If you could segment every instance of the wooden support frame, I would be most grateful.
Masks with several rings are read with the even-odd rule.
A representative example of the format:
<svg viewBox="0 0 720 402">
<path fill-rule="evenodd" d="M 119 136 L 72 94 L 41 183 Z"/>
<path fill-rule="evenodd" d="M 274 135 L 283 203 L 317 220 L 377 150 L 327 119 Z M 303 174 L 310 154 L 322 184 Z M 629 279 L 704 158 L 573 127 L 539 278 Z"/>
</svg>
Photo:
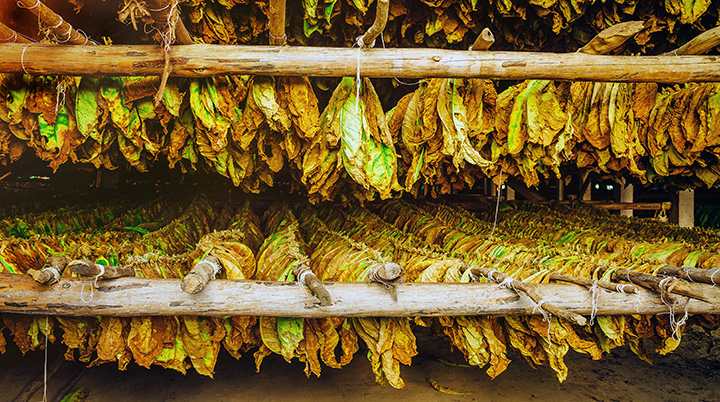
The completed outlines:
<svg viewBox="0 0 720 402">
<path fill-rule="evenodd" d="M 532 301 L 496 284 L 463 284 L 409 283 L 397 285 L 397 302 L 381 286 L 365 283 L 326 283 L 326 287 L 333 298 L 333 305 L 320 307 L 305 289 L 294 283 L 216 280 L 210 282 L 204 292 L 191 296 L 180 289 L 179 280 L 123 278 L 100 283 L 90 296 L 91 281 L 70 280 L 64 279 L 50 287 L 40 286 L 28 276 L 2 273 L 0 277 L 0 312 L 11 313 L 72 316 L 179 316 L 186 315 L 219 317 L 241 315 L 315 318 L 339 316 L 352 317 L 394 317 L 488 315 L 532 315 L 541 313 Z M 660 314 L 668 312 L 668 308 L 655 293 L 640 288 L 635 295 L 601 290 L 597 303 L 597 315 Z M 591 293 L 585 288 L 575 285 L 546 284 L 535 286 L 535 292 L 546 302 L 577 314 L 590 315 L 592 307 Z M 686 305 L 689 314 L 720 314 L 720 303 L 709 303 L 693 299 Z M 695 284 L 719 301 L 720 290 L 709 285 Z"/>
<path fill-rule="evenodd" d="M 489 78 L 505 80 L 536 79 L 679 83 L 688 82 L 720 82 L 719 60 L 717 56 L 608 56 L 573 53 L 506 52 L 430 49 L 389 48 L 363 50 L 361 62 L 363 76 L 373 78 L 417 78 L 440 77 Z M 330 77 L 353 76 L 356 72 L 357 50 L 349 48 L 263 46 L 207 45 L 175 45 L 170 51 L 171 75 L 182 77 L 203 77 L 227 74 L 253 74 L 283 76 L 307 76 Z M 25 71 L 31 74 L 46 75 L 161 75 L 166 61 L 157 46 L 145 45 L 79 46 L 64 46 L 41 44 L 7 44 L 0 44 L 0 73 L 19 73 Z"/>
</svg>

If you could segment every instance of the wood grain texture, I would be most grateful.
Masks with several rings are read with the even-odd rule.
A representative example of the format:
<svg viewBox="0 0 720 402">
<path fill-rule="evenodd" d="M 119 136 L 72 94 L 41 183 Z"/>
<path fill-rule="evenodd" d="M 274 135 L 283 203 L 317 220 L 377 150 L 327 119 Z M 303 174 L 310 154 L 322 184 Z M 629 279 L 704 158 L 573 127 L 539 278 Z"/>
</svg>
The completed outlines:
<svg viewBox="0 0 720 402">
<path fill-rule="evenodd" d="M 562 54 L 554 53 L 478 51 L 429 49 L 366 49 L 272 46 L 189 45 L 171 47 L 170 56 L 172 75 L 183 77 L 201 77 L 225 74 L 250 74 L 284 76 L 316 76 L 335 77 L 355 75 L 357 52 L 361 52 L 361 75 L 365 77 L 397 77 L 401 78 L 456 77 L 506 79 L 542 79 L 671 83 L 720 81 L 720 56 L 608 56 L 577 53 Z M 150 45 L 66 46 L 39 44 L 8 44 L 0 44 L 0 73 L 23 72 L 21 57 L 24 49 L 23 59 L 26 70 L 32 74 L 91 75 L 160 75 L 164 66 L 163 52 L 159 47 Z"/>
<path fill-rule="evenodd" d="M 409 283 L 397 285 L 397 301 L 380 285 L 361 283 L 324 283 L 333 300 L 332 306 L 318 306 L 307 290 L 294 283 L 214 280 L 209 283 L 204 292 L 192 296 L 182 291 L 177 280 L 123 278 L 100 283 L 88 304 L 80 299 L 82 286 L 85 300 L 89 298 L 90 282 L 64 279 L 50 287 L 38 285 L 28 276 L 2 273 L 0 277 L 0 312 L 76 316 L 155 316 L 184 315 L 211 316 L 249 315 L 258 316 L 313 317 L 347 316 L 352 317 L 394 317 L 484 315 L 524 315 L 537 314 L 531 301 L 495 284 L 427 284 Z M 654 293 L 639 288 L 637 296 L 601 290 L 598 301 L 598 315 L 653 314 L 666 313 L 668 309 Z M 578 314 L 588 315 L 591 310 L 591 295 L 587 289 L 574 285 L 547 284 L 537 286 L 536 290 L 543 300 Z M 687 311 L 692 314 L 720 314 L 720 303 L 712 304 L 697 300 L 690 300 Z M 717 296 L 720 290 L 707 285 L 702 285 Z"/>
</svg>

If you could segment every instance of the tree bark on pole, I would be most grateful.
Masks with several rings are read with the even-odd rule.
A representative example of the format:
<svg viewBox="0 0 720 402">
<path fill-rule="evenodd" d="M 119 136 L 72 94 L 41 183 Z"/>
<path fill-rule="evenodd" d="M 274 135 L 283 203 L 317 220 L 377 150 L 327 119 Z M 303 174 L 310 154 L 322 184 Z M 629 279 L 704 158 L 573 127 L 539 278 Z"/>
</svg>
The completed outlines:
<svg viewBox="0 0 720 402">
<path fill-rule="evenodd" d="M 45 5 L 39 0 L 17 0 L 20 7 L 26 9 L 36 15 L 52 32 L 56 37 L 60 43 L 66 44 L 83 45 L 94 44 L 86 35 L 78 31 L 74 28 L 59 15 Z"/>
<path fill-rule="evenodd" d="M 461 283 L 405 283 L 397 285 L 398 299 L 395 303 L 385 289 L 369 283 L 326 283 L 325 287 L 333 296 L 333 304 L 329 306 L 318 306 L 305 289 L 293 283 L 215 280 L 210 282 L 204 292 L 191 296 L 180 289 L 179 280 L 159 279 L 125 278 L 99 282 L 91 301 L 80 297 L 87 292 L 88 280 L 63 279 L 49 287 L 37 284 L 27 275 L 0 273 L 0 312 L 7 313 L 73 316 L 180 316 L 184 315 L 221 317 L 237 315 L 320 318 L 325 317 L 395 317 L 486 315 L 536 315 L 540 313 L 533 302 L 495 284 Z M 597 300 L 597 315 L 662 314 L 668 312 L 668 308 L 655 293 L 640 288 L 636 295 L 602 291 Z M 577 314 L 590 314 L 592 310 L 591 294 L 585 288 L 575 285 L 545 284 L 534 287 L 539 297 L 548 303 Z M 720 303 L 709 303 L 692 299 L 688 302 L 687 311 L 691 314 L 720 314 Z M 715 295 L 717 301 L 720 290 L 709 285 L 694 284 Z"/>
<path fill-rule="evenodd" d="M 270 45 L 286 45 L 287 39 L 285 30 L 286 12 L 286 0 L 270 0 L 269 5 L 268 20 L 269 18 L 269 41 Z"/>
<path fill-rule="evenodd" d="M 0 43 L 31 43 L 31 41 L 22 35 L 12 29 L 6 25 L 0 22 Z"/>
<path fill-rule="evenodd" d="M 720 82 L 719 56 L 611 56 L 568 53 L 509 52 L 398 48 L 394 49 L 367 49 L 363 51 L 363 76 L 373 78 L 426 78 L 430 77 L 453 78 L 483 78 L 507 80 L 528 79 L 582 80 L 594 81 L 682 83 L 687 82 Z M 335 77 L 351 76 L 356 73 L 357 50 L 350 48 L 211 45 L 200 44 L 172 47 L 169 53 L 173 76 L 186 77 L 204 77 L 228 74 Z M 40 75 L 160 75 L 164 67 L 164 57 L 156 46 L 139 45 L 87 46 L 62 46 L 42 44 L 0 44 L 0 73 L 23 73 L 23 63 L 28 73 Z"/>
</svg>

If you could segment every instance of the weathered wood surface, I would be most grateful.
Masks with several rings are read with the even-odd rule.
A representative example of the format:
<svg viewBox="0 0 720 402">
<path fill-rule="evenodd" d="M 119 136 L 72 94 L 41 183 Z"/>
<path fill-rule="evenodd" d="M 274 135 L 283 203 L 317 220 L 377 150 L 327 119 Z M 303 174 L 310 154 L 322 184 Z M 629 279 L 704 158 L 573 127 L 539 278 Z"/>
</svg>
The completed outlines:
<svg viewBox="0 0 720 402">
<path fill-rule="evenodd" d="M 310 47 L 203 45 L 176 45 L 170 50 L 171 75 L 185 77 L 200 77 L 227 74 L 254 74 L 284 76 L 320 76 L 335 77 L 356 75 L 357 52 L 361 52 L 361 74 L 366 77 L 396 77 L 400 78 L 455 77 L 505 79 L 541 79 L 675 83 L 699 81 L 720 81 L 720 56 L 611 56 L 568 53 L 507 52 L 430 49 L 366 49 Z M 160 75 L 164 66 L 163 53 L 159 47 L 150 45 L 75 46 L 0 43 L 0 73 L 22 72 L 24 67 L 31 74 L 92 75 Z"/>
<path fill-rule="evenodd" d="M 469 315 L 518 315 L 539 314 L 531 301 L 495 284 L 397 284 L 397 301 L 380 285 L 361 283 L 326 283 L 325 288 L 332 294 L 333 306 L 318 306 L 304 288 L 294 283 L 280 283 L 216 280 L 210 282 L 204 292 L 191 296 L 180 289 L 179 280 L 152 280 L 136 278 L 123 278 L 100 283 L 99 287 L 89 296 L 90 281 L 62 280 L 49 288 L 39 285 L 27 276 L 2 273 L 0 277 L 0 312 L 76 316 L 157 316 L 180 315 L 218 316 L 241 315 L 307 317 L 352 316 L 446 316 Z M 601 290 L 598 301 L 598 315 L 667 313 L 668 309 L 654 293 L 639 288 L 637 296 Z M 574 285 L 547 284 L 537 286 L 536 291 L 547 302 L 579 314 L 589 314 L 591 310 L 591 295 L 586 288 Z M 720 313 L 720 303 L 711 303 L 691 299 L 687 307 L 689 313 Z M 705 287 L 717 297 L 720 292 L 709 285 L 696 285 Z"/>
</svg>

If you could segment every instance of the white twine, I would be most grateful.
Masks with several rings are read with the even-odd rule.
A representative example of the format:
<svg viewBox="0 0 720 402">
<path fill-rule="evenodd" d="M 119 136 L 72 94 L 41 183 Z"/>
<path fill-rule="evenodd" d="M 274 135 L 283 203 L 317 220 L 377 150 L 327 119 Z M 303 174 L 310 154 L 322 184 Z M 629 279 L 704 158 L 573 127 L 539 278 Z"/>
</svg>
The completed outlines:
<svg viewBox="0 0 720 402">
<path fill-rule="evenodd" d="M 59 28 L 64 22 L 64 21 L 60 16 L 58 22 L 55 26 L 48 27 L 53 30 Z"/>
<path fill-rule="evenodd" d="M 506 276 L 506 278 L 501 282 L 500 282 L 498 286 L 501 288 L 512 289 L 514 289 L 514 280 L 512 277 L 508 276 Z"/>
<path fill-rule="evenodd" d="M 358 48 L 356 55 L 356 95 L 355 104 L 356 112 L 359 116 L 360 112 L 360 103 L 359 105 L 361 86 L 361 75 L 360 71 L 361 67 L 361 56 L 362 50 L 365 45 L 363 41 L 362 36 L 359 36 L 356 41 Z"/>
<path fill-rule="evenodd" d="M 401 80 L 397 77 L 393 77 L 393 80 L 397 82 L 402 85 L 409 86 L 415 86 L 419 85 L 420 81 L 421 80 L 418 80 L 414 82 L 405 82 Z M 385 46 L 384 37 L 384 33 L 381 32 L 380 36 L 381 44 L 384 50 Z"/>
<path fill-rule="evenodd" d="M 0 42 L 6 43 L 5 42 L 11 43 L 16 41 L 18 37 L 18 36 L 17 32 L 13 31 L 13 33 L 7 38 L 1 39 Z"/>
<path fill-rule="evenodd" d="M 59 79 L 56 88 L 56 98 L 55 113 L 57 114 L 60 109 L 65 106 L 66 96 L 67 83 L 61 79 Z"/>
<path fill-rule="evenodd" d="M 40 0 L 37 0 L 35 4 L 33 6 L 29 7 L 25 6 L 23 2 L 21 0 L 17 0 L 17 2 L 16 3 L 19 8 L 23 8 L 26 9 L 31 10 L 40 6 L 41 3 Z"/>
<path fill-rule="evenodd" d="M 213 260 L 208 259 L 204 259 L 197 265 L 208 265 L 212 270 L 212 275 L 210 279 L 215 280 L 217 275 L 218 275 L 222 268 L 220 265 Z"/>
<path fill-rule="evenodd" d="M 93 279 L 91 283 L 90 291 L 89 295 L 89 299 L 86 300 L 84 295 L 85 289 L 85 283 L 81 286 L 80 293 L 80 298 L 83 303 L 88 304 L 92 302 L 94 298 L 94 289 L 98 287 L 98 281 L 100 277 L 104 275 L 105 271 L 105 266 L 101 264 L 96 264 L 99 269 L 98 273 Z"/>
<path fill-rule="evenodd" d="M 689 317 L 688 308 L 690 298 L 687 298 L 684 308 L 684 313 L 681 319 L 677 320 L 675 316 L 675 304 L 670 309 L 670 326 L 672 331 L 671 336 L 674 340 L 679 341 L 681 337 L 680 330 L 686 323 Z"/>
<path fill-rule="evenodd" d="M 545 300 L 541 299 L 537 304 L 534 300 L 530 299 L 533 306 L 532 314 L 540 313 L 543 317 L 543 321 L 547 323 L 547 338 L 549 343 L 551 338 L 550 334 L 551 316 L 546 310 L 541 307 L 545 304 Z"/>
<path fill-rule="evenodd" d="M 501 192 L 501 186 L 497 186 L 496 201 L 495 211 L 493 224 L 491 232 L 489 237 L 492 238 L 496 229 L 499 213 L 500 196 Z M 500 174 L 502 175 L 502 168 Z"/>
<path fill-rule="evenodd" d="M 710 280 L 711 282 L 713 287 L 715 287 L 717 285 L 714 279 L 715 275 L 719 272 L 720 272 L 720 269 L 715 269 L 717 270 L 713 270 L 712 275 L 711 273 Z"/>
<path fill-rule="evenodd" d="M 625 288 L 629 285 L 625 284 L 617 284 L 615 287 L 616 292 L 626 294 L 628 293 L 625 290 Z"/>
<path fill-rule="evenodd" d="M 496 281 L 494 277 L 494 275 L 497 271 L 494 269 L 492 269 L 488 271 L 487 278 L 492 281 L 494 282 Z"/>
<path fill-rule="evenodd" d="M 308 275 L 313 273 L 308 269 L 304 269 L 298 276 L 297 281 L 300 285 L 304 285 L 305 283 L 305 277 Z"/>
<path fill-rule="evenodd" d="M 665 277 L 658 284 L 658 286 L 661 290 L 660 295 L 661 301 L 668 307 L 669 323 L 671 331 L 671 337 L 678 342 L 680 339 L 680 330 L 686 323 L 689 317 L 688 311 L 688 307 L 690 299 L 689 297 L 686 298 L 683 317 L 678 320 L 676 316 L 676 310 L 677 304 L 673 301 L 669 301 L 664 298 L 665 293 L 669 293 L 669 289 L 675 280 L 673 277 Z"/>
<path fill-rule="evenodd" d="M 29 46 L 27 45 L 23 47 L 21 53 L 21 66 L 25 74 L 30 75 L 25 66 L 24 61 L 25 54 Z"/>
<path fill-rule="evenodd" d="M 49 271 L 52 277 L 50 283 L 51 284 L 55 283 L 59 281 L 61 276 L 59 269 L 53 266 L 48 266 L 50 267 L 45 267 L 44 270 Z"/>
<path fill-rule="evenodd" d="M 591 294 L 591 313 L 589 322 L 591 326 L 594 325 L 597 314 L 598 309 L 599 289 L 598 281 L 594 279 L 592 286 L 590 290 Z"/>
<path fill-rule="evenodd" d="M 46 316 L 45 325 L 45 342 L 44 355 L 43 378 L 43 402 L 47 402 L 47 385 L 48 379 L 47 375 L 48 357 L 48 348 L 49 326 L 49 321 L 48 316 Z"/>
</svg>

